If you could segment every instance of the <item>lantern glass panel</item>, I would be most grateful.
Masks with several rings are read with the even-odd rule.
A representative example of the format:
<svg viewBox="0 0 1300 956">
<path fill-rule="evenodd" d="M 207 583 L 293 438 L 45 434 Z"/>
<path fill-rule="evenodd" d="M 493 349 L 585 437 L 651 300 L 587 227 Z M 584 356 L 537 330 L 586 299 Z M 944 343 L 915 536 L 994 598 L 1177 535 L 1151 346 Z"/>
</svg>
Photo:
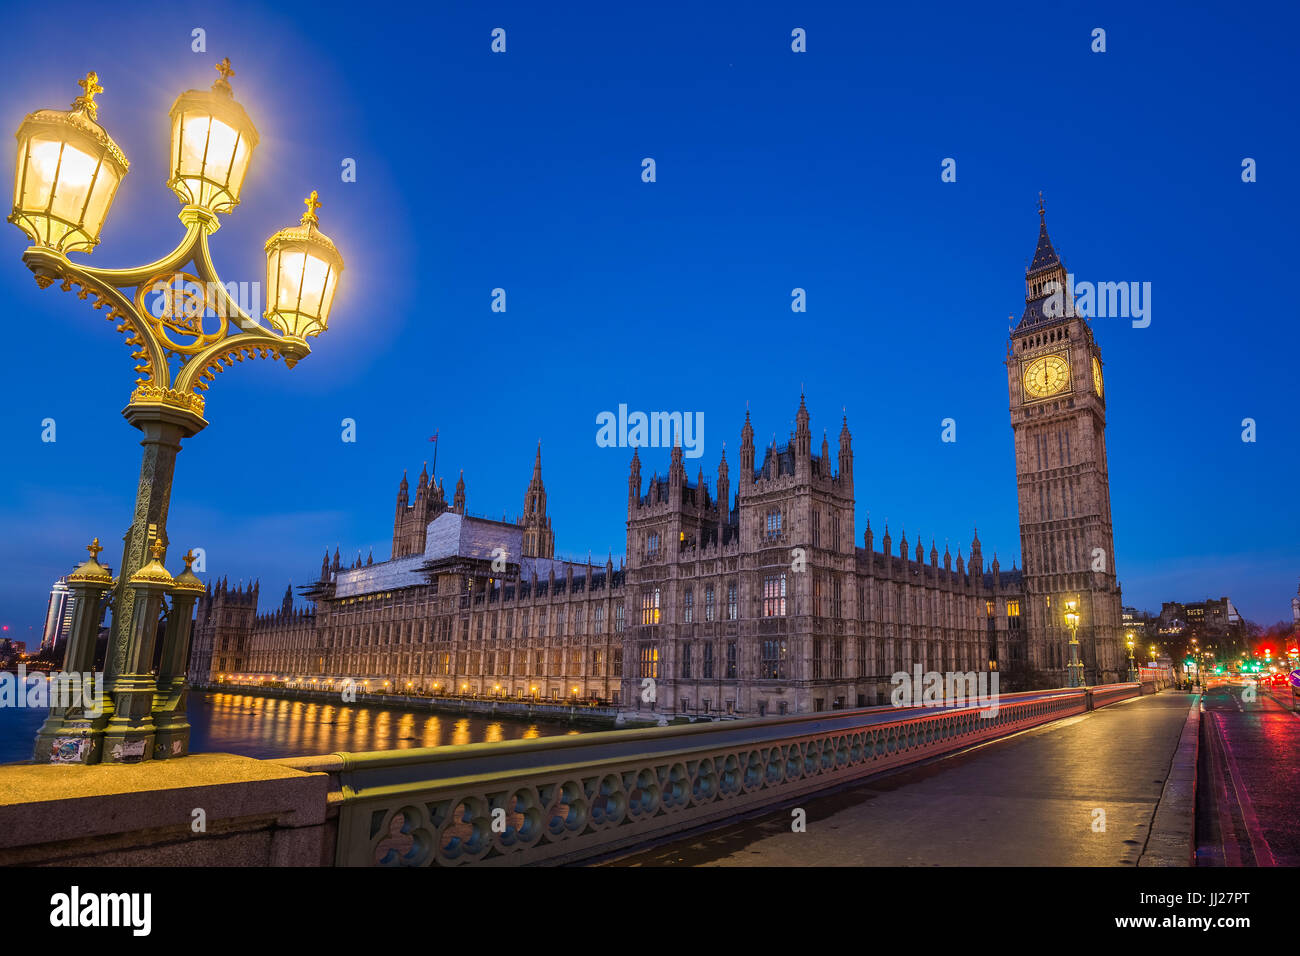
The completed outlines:
<svg viewBox="0 0 1300 956">
<path fill-rule="evenodd" d="M 201 110 L 187 110 L 177 114 L 173 121 L 173 155 L 175 160 L 172 187 L 183 200 L 215 212 L 227 212 L 237 205 L 251 155 L 251 143 L 247 136 L 221 120 Z"/>
<path fill-rule="evenodd" d="M 121 178 L 121 172 L 116 164 L 104 160 L 102 153 L 91 144 L 74 143 L 44 132 L 33 134 L 20 144 L 15 181 L 14 208 L 19 224 L 34 241 L 63 251 L 72 248 L 89 249 L 96 243 Z"/>
</svg>

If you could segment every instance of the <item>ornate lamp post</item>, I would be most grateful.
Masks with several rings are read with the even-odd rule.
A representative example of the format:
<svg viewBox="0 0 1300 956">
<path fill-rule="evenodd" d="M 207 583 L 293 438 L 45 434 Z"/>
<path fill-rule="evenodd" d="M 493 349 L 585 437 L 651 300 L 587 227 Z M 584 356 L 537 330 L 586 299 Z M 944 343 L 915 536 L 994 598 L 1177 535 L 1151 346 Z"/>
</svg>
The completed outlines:
<svg viewBox="0 0 1300 956">
<path fill-rule="evenodd" d="M 1135 640 L 1133 632 L 1129 631 L 1126 636 L 1126 641 L 1129 661 L 1128 678 L 1129 682 L 1138 682 L 1138 672 L 1135 664 L 1134 653 Z"/>
<path fill-rule="evenodd" d="M 142 703 L 157 691 L 184 709 L 183 663 L 170 656 L 163 662 L 165 687 L 159 688 L 140 642 L 154 643 L 158 620 L 136 620 L 136 592 L 155 616 L 165 595 L 173 597 L 173 614 L 192 602 L 193 576 L 172 579 L 160 563 L 168 542 L 166 524 L 175 460 L 182 441 L 205 428 L 203 394 L 216 373 L 248 357 L 283 359 L 289 368 L 311 352 L 306 340 L 325 331 L 343 266 L 341 254 L 317 226 L 318 194 L 311 192 L 300 224 L 277 232 L 267 241 L 266 306 L 261 324 L 233 300 L 213 265 L 207 241 L 220 225 L 218 217 L 236 207 L 259 135 L 244 109 L 232 96 L 229 59 L 216 65 L 219 77 L 210 90 L 182 92 L 171 109 L 171 143 L 168 185 L 182 203 L 179 217 L 186 230 L 175 250 L 151 263 L 127 269 L 98 269 L 69 261 L 68 252 L 92 252 L 129 162 L 97 120 L 99 77 L 93 72 L 80 82 L 83 92 L 67 111 L 41 110 L 26 116 L 19 128 L 13 211 L 9 217 L 34 243 L 22 255 L 41 289 L 56 283 L 102 310 L 131 347 L 137 379 L 123 416 L 143 433 L 144 452 L 133 517 L 114 588 L 114 618 L 105 671 L 112 711 L 126 712 L 101 719 L 118 747 L 102 746 L 103 760 L 132 760 L 186 753 L 188 732 L 182 716 L 171 713 L 161 751 L 154 747 L 154 719 Z M 169 622 L 172 652 L 189 640 Z M 161 546 L 152 563 L 147 559 L 155 542 Z"/>
<path fill-rule="evenodd" d="M 1065 603 L 1065 621 L 1071 632 L 1070 645 L 1070 660 L 1068 666 L 1068 687 L 1085 687 L 1084 667 L 1080 654 L 1080 647 L 1077 637 L 1077 633 L 1080 617 L 1078 613 L 1078 599 L 1068 599 Z"/>
</svg>

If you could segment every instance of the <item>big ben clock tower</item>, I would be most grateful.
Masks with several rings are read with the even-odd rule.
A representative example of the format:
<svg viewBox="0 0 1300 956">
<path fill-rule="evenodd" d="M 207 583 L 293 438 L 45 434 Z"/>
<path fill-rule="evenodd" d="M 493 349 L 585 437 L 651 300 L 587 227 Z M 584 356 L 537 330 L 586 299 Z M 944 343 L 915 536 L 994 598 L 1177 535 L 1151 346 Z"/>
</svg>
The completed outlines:
<svg viewBox="0 0 1300 956">
<path fill-rule="evenodd" d="M 1066 687 L 1070 634 L 1065 621 L 1066 601 L 1078 600 L 1078 636 L 1087 684 L 1126 680 L 1127 659 L 1121 627 L 1121 600 L 1115 572 L 1105 433 L 1105 392 L 1100 349 L 1086 320 L 1074 313 L 1063 266 L 1049 239 L 1040 193 L 1040 229 L 1034 257 L 1026 273 L 1026 304 L 1021 320 L 1010 335 L 1007 356 L 1010 414 L 1014 437 L 1024 581 L 1027 664 L 1044 684 Z"/>
</svg>

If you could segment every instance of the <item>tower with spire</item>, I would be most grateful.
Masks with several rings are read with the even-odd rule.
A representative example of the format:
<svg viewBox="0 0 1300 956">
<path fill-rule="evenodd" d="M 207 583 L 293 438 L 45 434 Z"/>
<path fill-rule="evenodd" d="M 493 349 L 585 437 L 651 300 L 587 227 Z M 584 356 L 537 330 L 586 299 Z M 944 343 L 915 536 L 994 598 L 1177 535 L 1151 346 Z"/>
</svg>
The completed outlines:
<svg viewBox="0 0 1300 956">
<path fill-rule="evenodd" d="M 541 445 L 540 439 L 537 446 L 532 475 L 526 491 L 523 514 L 519 521 L 523 528 L 522 552 L 524 557 L 552 558 L 554 554 L 554 537 L 547 511 L 546 492 L 542 478 Z"/>
<path fill-rule="evenodd" d="M 1069 631 L 1064 622 L 1065 600 L 1078 598 L 1080 618 L 1078 635 L 1088 683 L 1121 679 L 1124 658 L 1120 595 L 1115 566 L 1105 435 L 1106 405 L 1101 352 L 1088 321 L 1075 313 L 1067 271 L 1050 238 L 1045 219 L 1045 205 L 1040 194 L 1038 240 L 1025 276 L 1025 306 L 1019 322 L 1009 334 L 1006 358 L 1011 423 L 1013 427 L 1025 593 L 1024 663 L 1035 683 L 1063 687 L 1069 658 Z"/>
<path fill-rule="evenodd" d="M 409 502 L 409 484 L 404 470 L 399 486 L 395 511 L 392 557 L 396 558 L 421 553 L 425 549 L 428 523 L 447 509 L 441 486 L 434 483 L 429 474 L 426 462 L 418 479 L 414 503 Z M 460 498 L 463 506 L 463 477 Z"/>
</svg>

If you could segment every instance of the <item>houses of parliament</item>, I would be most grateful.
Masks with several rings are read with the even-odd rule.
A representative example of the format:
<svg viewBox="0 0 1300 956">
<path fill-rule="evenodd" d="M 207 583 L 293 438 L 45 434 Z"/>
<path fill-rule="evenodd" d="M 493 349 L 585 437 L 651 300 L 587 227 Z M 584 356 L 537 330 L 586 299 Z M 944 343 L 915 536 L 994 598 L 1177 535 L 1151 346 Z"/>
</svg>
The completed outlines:
<svg viewBox="0 0 1300 956">
<path fill-rule="evenodd" d="M 847 417 L 840 424 L 836 449 L 813 446 L 811 415 L 801 395 L 790 442 L 756 449 L 750 415 L 745 413 L 734 479 L 724 450 L 713 487 L 686 474 L 680 446 L 671 449 L 666 475 L 644 476 L 640 448 L 632 452 L 627 488 L 626 559 L 595 564 L 556 559 L 539 446 L 517 521 L 496 521 L 467 515 L 463 472 L 449 503 L 441 483 L 422 470 L 413 495 L 404 475 L 396 498 L 391 558 L 343 566 L 337 550 L 322 562 L 317 580 L 301 591 L 312 608 L 296 610 L 291 592 L 276 613 L 257 614 L 258 589 L 211 585 L 198 607 L 190 680 L 355 681 L 403 692 L 597 700 L 632 709 L 701 715 L 803 713 L 888 702 L 897 671 L 998 671 L 1002 691 L 1066 685 L 1070 634 L 1064 621 L 1065 600 L 1077 597 L 1085 680 L 1091 684 L 1124 679 L 1127 663 L 1114 561 L 1105 435 L 1105 394 L 1100 350 L 1085 319 L 1047 304 L 1066 285 L 1064 268 L 1050 241 L 1041 204 L 1038 242 L 1025 277 L 1025 308 L 1007 343 L 1006 368 L 1015 461 L 1023 568 L 1007 570 L 986 558 L 978 533 L 955 555 L 883 527 L 855 526 L 854 452 Z"/>
</svg>

